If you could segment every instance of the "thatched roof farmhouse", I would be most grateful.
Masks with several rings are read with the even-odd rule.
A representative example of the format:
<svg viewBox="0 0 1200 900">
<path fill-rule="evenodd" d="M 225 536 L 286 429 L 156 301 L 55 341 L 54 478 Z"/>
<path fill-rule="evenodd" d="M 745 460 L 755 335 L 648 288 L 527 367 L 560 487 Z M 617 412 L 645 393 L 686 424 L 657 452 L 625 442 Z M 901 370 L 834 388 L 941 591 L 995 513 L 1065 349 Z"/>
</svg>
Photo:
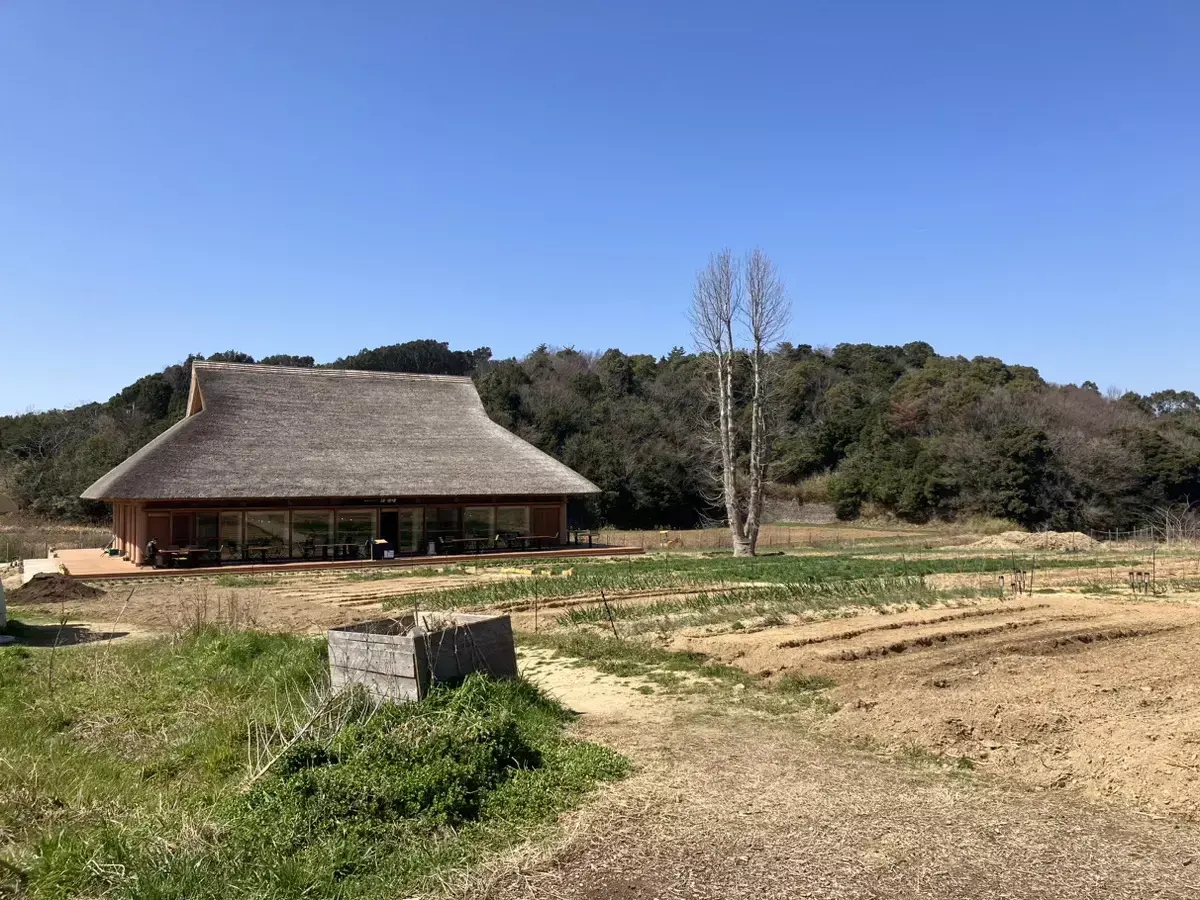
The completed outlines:
<svg viewBox="0 0 1200 900">
<path fill-rule="evenodd" d="M 599 492 L 591 482 L 489 419 L 470 378 L 195 362 L 186 417 L 90 486 L 82 496 L 114 503 L 114 533 L 122 550 L 137 562 L 150 537 L 161 547 L 207 546 L 224 558 L 305 558 L 368 553 L 375 538 L 387 539 L 395 552 L 427 552 L 430 541 L 471 546 L 482 537 L 533 535 L 548 544 L 566 543 L 566 499 Z"/>
</svg>

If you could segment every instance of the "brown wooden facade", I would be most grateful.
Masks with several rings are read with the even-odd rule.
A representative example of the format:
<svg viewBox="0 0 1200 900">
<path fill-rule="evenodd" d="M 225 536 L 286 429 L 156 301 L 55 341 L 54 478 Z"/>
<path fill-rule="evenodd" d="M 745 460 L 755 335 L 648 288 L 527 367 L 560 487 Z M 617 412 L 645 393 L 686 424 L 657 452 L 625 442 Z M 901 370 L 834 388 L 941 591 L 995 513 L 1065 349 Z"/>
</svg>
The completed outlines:
<svg viewBox="0 0 1200 900">
<path fill-rule="evenodd" d="M 360 559 L 370 558 L 372 542 L 382 537 L 398 556 L 427 554 L 431 549 L 442 553 L 458 539 L 519 535 L 540 537 L 545 547 L 568 544 L 567 497 L 524 497 L 366 498 L 326 498 L 219 500 L 150 500 L 113 502 L 113 531 L 119 553 L 139 566 L 147 563 L 145 548 L 152 538 L 160 549 L 208 549 L 212 562 Z"/>
</svg>

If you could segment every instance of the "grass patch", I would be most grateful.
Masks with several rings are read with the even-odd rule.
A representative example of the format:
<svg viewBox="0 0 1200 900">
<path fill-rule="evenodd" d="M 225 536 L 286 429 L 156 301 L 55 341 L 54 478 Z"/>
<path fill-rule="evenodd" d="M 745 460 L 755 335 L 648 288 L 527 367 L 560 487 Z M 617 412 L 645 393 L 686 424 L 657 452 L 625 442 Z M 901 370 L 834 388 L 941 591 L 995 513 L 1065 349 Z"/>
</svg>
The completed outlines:
<svg viewBox="0 0 1200 900">
<path fill-rule="evenodd" d="M 813 675 L 805 675 L 798 673 L 788 673 L 781 677 L 777 684 L 777 689 L 786 693 L 811 693 L 826 690 L 835 686 L 835 681 L 827 676 Z"/>
<path fill-rule="evenodd" d="M 447 565 L 436 567 L 429 566 L 384 568 L 375 570 L 350 572 L 344 576 L 347 582 L 371 582 L 413 577 L 433 577 L 468 574 L 463 566 L 455 565 Z"/>
<path fill-rule="evenodd" d="M 610 603 L 609 608 L 615 621 L 633 621 L 627 632 L 632 635 L 662 629 L 661 618 L 674 617 L 667 624 L 669 629 L 726 622 L 741 622 L 748 613 L 761 616 L 760 625 L 766 627 L 783 625 L 786 615 L 832 610 L 850 606 L 882 607 L 891 605 L 928 606 L 945 598 L 945 594 L 932 588 L 920 577 L 891 576 L 847 581 L 808 581 L 779 585 L 773 584 L 755 585 L 716 592 L 701 592 L 695 596 L 649 603 Z M 603 625 L 607 622 L 609 613 L 602 605 L 571 609 L 557 619 L 562 626 Z"/>
<path fill-rule="evenodd" d="M 24 514 L 11 514 L 0 518 L 0 563 L 29 558 L 45 558 L 49 548 L 66 549 L 89 548 L 99 549 L 105 547 L 112 538 L 112 529 L 106 526 L 71 525 L 49 520 L 44 520 Z"/>
<path fill-rule="evenodd" d="M 577 804 L 598 780 L 622 777 L 627 763 L 605 748 L 569 739 L 562 730 L 570 714 L 525 682 L 471 678 L 459 688 L 438 690 L 424 703 L 385 707 L 322 739 L 293 745 L 257 782 L 247 788 L 249 728 L 300 710 L 302 687 L 325 676 L 324 640 L 204 628 L 176 640 L 52 651 L 20 647 L 0 649 L 0 802 L 0 833 L 4 838 L 0 893 L 11 889 L 33 898 L 99 897 L 124 898 L 365 898 L 402 896 L 428 887 L 441 872 L 525 839 L 561 811 Z"/>
<path fill-rule="evenodd" d="M 1108 579 L 1102 580 L 1092 580 L 1084 581 L 1072 586 L 1081 593 L 1091 595 L 1113 595 L 1121 592 L 1121 585 Z M 1057 593 L 1060 589 L 1046 588 L 1044 593 Z M 1129 587 L 1126 583 L 1124 593 L 1129 593 Z M 1043 589 L 1037 589 L 1036 593 L 1041 593 Z"/>
<path fill-rule="evenodd" d="M 559 656 L 570 657 L 608 674 L 624 677 L 644 677 L 666 686 L 683 684 L 678 675 L 689 675 L 727 685 L 752 685 L 758 680 L 742 669 L 717 662 L 704 654 L 679 651 L 668 651 L 638 643 L 584 633 L 535 635 L 523 633 L 520 638 L 521 646 L 551 649 Z"/>
<path fill-rule="evenodd" d="M 966 777 L 976 769 L 975 761 L 966 756 L 949 756 L 929 749 L 915 742 L 909 742 L 898 748 L 893 757 L 901 762 L 918 769 L 938 769 L 950 775 Z"/>
<path fill-rule="evenodd" d="M 221 574 L 214 577 L 215 586 L 223 588 L 244 588 L 274 586 L 280 582 L 278 576 L 258 575 Z"/>
<path fill-rule="evenodd" d="M 929 575 L 957 573 L 969 574 L 1010 573 L 1015 562 L 1025 562 L 1010 555 L 986 557 L 882 559 L 859 555 L 787 555 L 738 559 L 727 553 L 702 555 L 670 555 L 600 559 L 578 559 L 560 573 L 539 574 L 523 578 L 491 581 L 483 584 L 408 594 L 382 601 L 386 607 L 407 606 L 417 603 L 425 609 L 492 607 L 585 595 L 598 595 L 603 589 L 610 598 L 623 592 L 662 590 L 725 592 L 748 583 L 779 587 L 808 586 L 824 583 L 843 583 L 850 592 L 853 584 L 898 580 L 913 582 Z M 1115 560 L 1049 556 L 1036 558 L 1037 569 L 1121 565 Z M 521 561 L 515 560 L 491 565 L 517 568 Z"/>
<path fill-rule="evenodd" d="M 564 657 L 574 665 L 591 667 L 606 674 L 649 681 L 665 692 L 701 693 L 715 689 L 737 690 L 746 703 L 766 712 L 781 714 L 804 708 L 826 713 L 836 712 L 839 706 L 823 694 L 834 682 L 819 676 L 785 676 L 773 684 L 735 666 L 726 665 L 700 653 L 664 650 L 639 643 L 585 633 L 578 632 L 565 634 L 521 634 L 521 646 L 553 649 L 556 657 Z M 645 685 L 634 688 L 645 695 L 654 692 L 654 688 Z"/>
<path fill-rule="evenodd" d="M 774 686 L 776 691 L 788 697 L 801 705 L 827 713 L 834 713 L 840 708 L 838 704 L 823 693 L 836 685 L 834 680 L 825 676 L 796 673 L 787 673 L 777 680 Z"/>
</svg>

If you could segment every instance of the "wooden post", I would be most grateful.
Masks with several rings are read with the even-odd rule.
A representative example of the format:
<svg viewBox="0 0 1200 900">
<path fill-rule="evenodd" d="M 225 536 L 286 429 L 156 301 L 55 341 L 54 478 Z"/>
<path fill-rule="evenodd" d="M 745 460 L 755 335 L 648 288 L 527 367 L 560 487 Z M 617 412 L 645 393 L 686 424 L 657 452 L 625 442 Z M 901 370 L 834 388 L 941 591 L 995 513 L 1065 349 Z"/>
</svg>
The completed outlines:
<svg viewBox="0 0 1200 900">
<path fill-rule="evenodd" d="M 144 548 L 148 541 L 148 519 L 144 504 L 135 504 L 133 508 L 133 522 L 132 546 L 127 552 L 131 561 L 135 565 L 141 565 L 145 562 L 144 557 Z"/>
</svg>

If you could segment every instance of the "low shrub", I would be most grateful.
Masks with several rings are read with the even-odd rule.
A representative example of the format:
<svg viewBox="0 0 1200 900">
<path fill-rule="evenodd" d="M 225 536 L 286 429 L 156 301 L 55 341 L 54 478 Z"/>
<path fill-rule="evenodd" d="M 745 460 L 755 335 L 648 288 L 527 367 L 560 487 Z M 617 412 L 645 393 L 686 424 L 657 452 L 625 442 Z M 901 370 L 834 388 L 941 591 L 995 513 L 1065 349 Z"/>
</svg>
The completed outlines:
<svg viewBox="0 0 1200 900">
<path fill-rule="evenodd" d="M 571 715 L 526 682 L 473 676 L 456 688 L 440 688 L 421 703 L 368 707 L 345 727 L 290 746 L 256 780 L 248 781 L 248 736 L 256 724 L 285 719 L 297 686 L 319 676 L 325 664 L 323 641 L 251 632 L 226 633 L 209 628 L 177 640 L 59 653 L 53 682 L 48 682 L 48 650 L 0 650 L 0 711 L 13 723 L 0 740 L 0 831 L 8 836 L 7 867 L 0 866 L 0 894 L 10 885 L 32 898 L 103 897 L 120 898 L 361 898 L 402 896 L 424 888 L 439 872 L 520 841 L 579 800 L 597 781 L 625 775 L 626 761 L 607 749 L 571 739 L 562 730 Z"/>
</svg>

